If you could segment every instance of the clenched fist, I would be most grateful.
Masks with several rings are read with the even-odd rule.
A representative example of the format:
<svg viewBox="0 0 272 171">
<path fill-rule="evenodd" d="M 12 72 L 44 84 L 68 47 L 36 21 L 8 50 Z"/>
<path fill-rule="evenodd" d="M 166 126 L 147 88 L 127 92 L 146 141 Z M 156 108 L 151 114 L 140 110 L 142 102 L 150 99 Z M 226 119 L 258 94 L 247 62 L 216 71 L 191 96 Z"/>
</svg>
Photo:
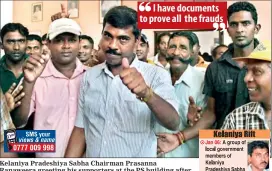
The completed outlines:
<svg viewBox="0 0 272 171">
<path fill-rule="evenodd" d="M 123 58 L 122 61 L 122 65 L 123 69 L 121 73 L 120 72 L 120 77 L 125 85 L 130 89 L 132 93 L 136 94 L 137 97 L 141 98 L 145 98 L 148 96 L 149 96 L 150 89 L 145 82 L 144 78 L 143 77 L 140 72 L 138 72 L 136 68 L 132 67 L 132 69 L 129 65 L 129 63 L 127 58 Z"/>
</svg>

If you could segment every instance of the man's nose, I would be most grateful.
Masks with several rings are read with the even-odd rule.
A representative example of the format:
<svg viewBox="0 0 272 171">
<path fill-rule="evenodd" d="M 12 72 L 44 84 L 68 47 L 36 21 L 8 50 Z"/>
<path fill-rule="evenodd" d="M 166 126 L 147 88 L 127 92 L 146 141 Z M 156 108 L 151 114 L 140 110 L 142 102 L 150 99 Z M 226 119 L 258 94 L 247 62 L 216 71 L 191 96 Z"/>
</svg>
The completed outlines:
<svg viewBox="0 0 272 171">
<path fill-rule="evenodd" d="M 62 47 L 66 49 L 69 49 L 70 48 L 70 44 L 68 40 L 67 39 L 63 41 L 63 46 Z"/>
<path fill-rule="evenodd" d="M 243 32 L 244 31 L 244 27 L 243 24 L 239 23 L 237 27 L 237 32 Z"/>
<path fill-rule="evenodd" d="M 14 50 L 19 50 L 19 43 L 17 42 L 16 41 L 13 47 Z"/>
</svg>

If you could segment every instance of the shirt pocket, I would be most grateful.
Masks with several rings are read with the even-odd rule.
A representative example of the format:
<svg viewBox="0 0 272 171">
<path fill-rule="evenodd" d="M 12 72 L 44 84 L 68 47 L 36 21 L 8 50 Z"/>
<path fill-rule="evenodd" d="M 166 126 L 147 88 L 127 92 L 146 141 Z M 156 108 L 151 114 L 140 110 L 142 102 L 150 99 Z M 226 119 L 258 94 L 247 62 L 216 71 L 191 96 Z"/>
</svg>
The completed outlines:
<svg viewBox="0 0 272 171">
<path fill-rule="evenodd" d="M 83 109 L 84 107 L 84 112 L 87 112 L 84 114 L 89 115 L 90 113 L 92 117 L 93 116 L 99 117 L 102 103 L 102 96 L 101 92 L 97 91 L 93 91 L 93 92 L 90 93 L 92 94 L 87 94 L 85 95 L 85 99 L 84 99 L 85 101 L 84 105 Z"/>
<path fill-rule="evenodd" d="M 123 99 L 122 100 L 122 104 L 119 106 L 121 107 L 120 112 L 115 112 L 117 116 L 116 117 L 117 120 L 116 125 L 119 130 L 123 132 L 134 133 L 143 133 L 149 131 L 151 122 L 151 112 L 146 104 L 147 103 L 142 102 L 138 99 L 136 98 L 135 94 L 130 94 L 124 95 Z"/>
</svg>

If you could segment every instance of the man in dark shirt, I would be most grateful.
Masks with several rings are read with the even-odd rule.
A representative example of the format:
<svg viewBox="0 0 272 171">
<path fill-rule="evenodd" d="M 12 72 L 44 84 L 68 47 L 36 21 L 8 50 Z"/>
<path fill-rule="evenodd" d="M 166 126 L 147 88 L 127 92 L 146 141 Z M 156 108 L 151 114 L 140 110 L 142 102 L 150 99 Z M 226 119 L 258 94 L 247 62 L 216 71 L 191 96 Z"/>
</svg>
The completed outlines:
<svg viewBox="0 0 272 171">
<path fill-rule="evenodd" d="M 5 52 L 5 55 L 1 58 L 0 63 L 0 85 L 3 91 L 3 93 L 6 93 L 12 84 L 14 83 L 18 84 L 23 77 L 22 66 L 25 60 L 28 56 L 26 54 L 26 38 L 29 34 L 28 29 L 21 24 L 19 23 L 7 23 L 1 30 L 1 39 L 3 43 L 3 48 Z"/>
<path fill-rule="evenodd" d="M 212 114 L 215 116 L 216 128 L 220 128 L 222 125 L 228 113 L 229 113 L 234 109 L 240 106 L 249 102 L 248 92 L 245 84 L 243 80 L 246 72 L 245 68 L 243 63 L 238 63 L 231 58 L 240 57 L 246 57 L 256 48 L 259 43 L 257 39 L 254 39 L 254 35 L 258 33 L 261 27 L 261 25 L 257 23 L 258 17 L 255 6 L 248 2 L 237 2 L 228 7 L 228 20 L 229 24 L 228 31 L 230 37 L 232 38 L 233 44 L 230 45 L 228 50 L 224 53 L 220 59 L 215 61 L 211 63 L 207 69 L 205 77 L 205 84 L 204 88 L 203 93 L 209 96 L 208 101 L 208 105 L 207 110 L 203 111 L 203 115 Z M 197 113 L 189 112 L 192 117 L 197 118 Z M 194 125 L 197 119 L 190 119 L 190 120 Z M 202 118 L 197 122 L 205 122 Z"/>
</svg>

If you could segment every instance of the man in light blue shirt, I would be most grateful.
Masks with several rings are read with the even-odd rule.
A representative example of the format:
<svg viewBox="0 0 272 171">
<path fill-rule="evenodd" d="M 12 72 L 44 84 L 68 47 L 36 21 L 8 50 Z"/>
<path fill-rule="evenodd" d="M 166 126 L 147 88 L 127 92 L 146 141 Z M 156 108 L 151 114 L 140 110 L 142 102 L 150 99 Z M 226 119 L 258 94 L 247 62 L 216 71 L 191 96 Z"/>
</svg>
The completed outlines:
<svg viewBox="0 0 272 171">
<path fill-rule="evenodd" d="M 157 139 L 154 130 L 154 124 L 157 122 L 171 130 L 177 130 L 179 124 L 178 105 L 173 86 L 172 87 L 169 73 L 165 70 L 161 68 L 138 60 L 134 52 L 140 40 L 141 31 L 137 27 L 137 12 L 134 10 L 125 6 L 117 6 L 109 10 L 104 18 L 102 36 L 100 42 L 101 52 L 106 57 L 106 62 L 93 67 L 86 72 L 81 84 L 77 117 L 74 128 L 66 153 L 65 157 L 81 157 L 86 149 L 86 157 L 156 157 L 157 147 Z"/>
<path fill-rule="evenodd" d="M 179 108 L 180 122 L 181 122 L 178 133 L 169 130 L 157 124 L 155 129 L 159 136 L 158 143 L 158 151 L 161 155 L 163 152 L 165 157 L 199 157 L 199 151 L 198 130 L 208 128 L 212 125 L 206 119 L 207 117 L 202 116 L 205 121 L 192 127 L 191 128 L 187 122 L 187 116 L 189 105 L 196 102 L 196 106 L 200 106 L 204 109 L 207 103 L 207 98 L 202 92 L 204 85 L 204 73 L 195 68 L 190 65 L 192 58 L 193 40 L 191 36 L 191 32 L 182 31 L 180 32 L 174 32 L 170 37 L 168 45 L 168 55 L 167 59 L 170 64 L 170 68 L 172 80 L 179 103 Z"/>
</svg>

